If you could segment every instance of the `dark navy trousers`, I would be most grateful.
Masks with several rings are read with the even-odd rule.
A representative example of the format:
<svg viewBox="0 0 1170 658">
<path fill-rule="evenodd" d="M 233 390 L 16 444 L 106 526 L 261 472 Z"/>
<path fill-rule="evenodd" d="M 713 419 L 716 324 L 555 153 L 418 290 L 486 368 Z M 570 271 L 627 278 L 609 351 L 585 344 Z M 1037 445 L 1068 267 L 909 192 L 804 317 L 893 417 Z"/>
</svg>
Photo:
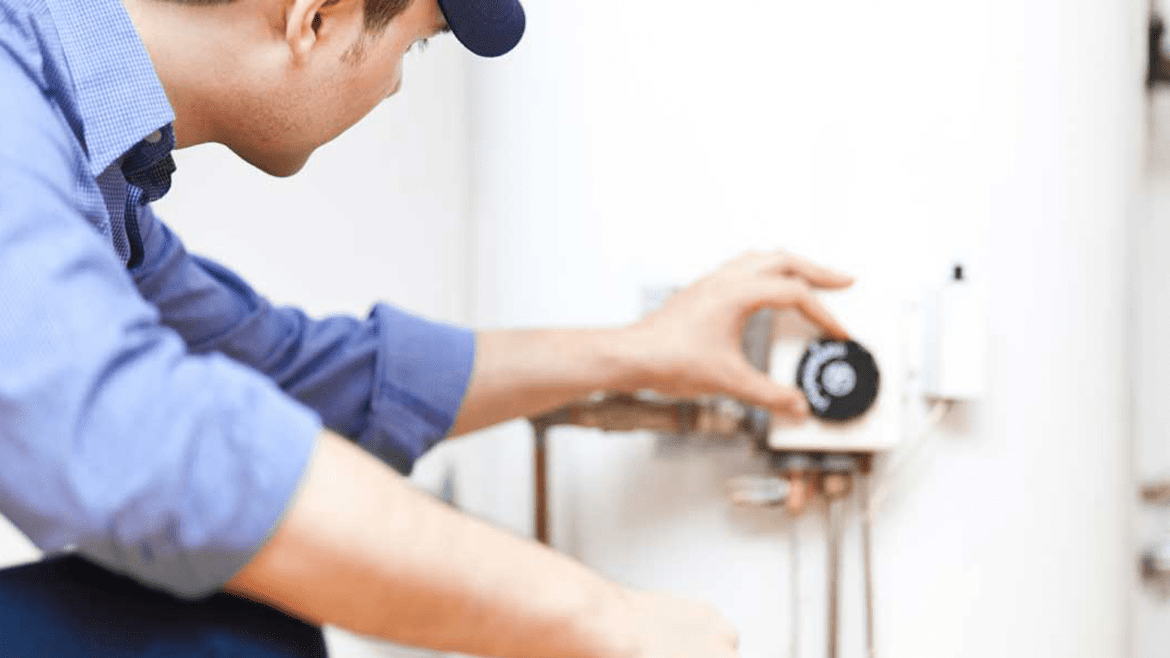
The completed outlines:
<svg viewBox="0 0 1170 658">
<path fill-rule="evenodd" d="M 202 601 L 184 601 L 144 587 L 127 578 L 116 575 L 79 558 L 68 555 L 0 571 L 0 658 L 325 658 L 326 651 L 321 630 L 255 602 L 220 593 Z"/>
</svg>

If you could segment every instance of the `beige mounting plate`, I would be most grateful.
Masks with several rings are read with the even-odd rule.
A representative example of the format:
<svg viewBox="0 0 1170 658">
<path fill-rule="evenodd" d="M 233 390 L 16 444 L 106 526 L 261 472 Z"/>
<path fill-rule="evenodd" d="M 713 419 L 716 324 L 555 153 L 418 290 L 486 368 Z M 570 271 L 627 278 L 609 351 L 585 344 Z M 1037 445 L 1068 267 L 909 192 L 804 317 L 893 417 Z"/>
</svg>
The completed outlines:
<svg viewBox="0 0 1170 658">
<path fill-rule="evenodd" d="M 823 294 L 821 299 L 850 333 L 850 337 L 872 353 L 877 363 L 881 377 L 878 396 L 873 406 L 861 417 L 845 423 L 826 421 L 810 416 L 808 420 L 796 422 L 774 416 L 768 440 L 769 449 L 780 451 L 881 452 L 893 448 L 902 438 L 908 373 L 905 344 L 907 319 L 901 301 L 891 294 L 859 287 L 844 292 Z M 776 313 L 774 328 L 775 341 L 770 361 L 770 373 L 777 381 L 796 385 L 798 364 L 810 341 L 822 336 L 820 330 L 793 310 Z"/>
</svg>

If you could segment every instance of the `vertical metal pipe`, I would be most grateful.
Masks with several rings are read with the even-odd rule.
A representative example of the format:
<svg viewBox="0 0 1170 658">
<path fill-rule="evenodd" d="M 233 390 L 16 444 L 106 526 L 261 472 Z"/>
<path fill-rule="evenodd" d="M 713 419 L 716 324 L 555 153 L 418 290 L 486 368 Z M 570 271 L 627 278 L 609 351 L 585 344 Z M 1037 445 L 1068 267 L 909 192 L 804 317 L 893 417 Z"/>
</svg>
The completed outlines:
<svg viewBox="0 0 1170 658">
<path fill-rule="evenodd" d="M 875 621 L 872 555 L 871 504 L 870 475 L 867 473 L 859 476 L 861 497 L 861 525 L 863 560 L 864 612 L 867 658 L 876 658 L 875 643 Z"/>
<path fill-rule="evenodd" d="M 548 475 L 547 471 L 548 467 L 547 442 L 548 427 L 542 424 L 534 425 L 534 530 L 535 538 L 542 544 L 549 545 Z"/>
<path fill-rule="evenodd" d="M 826 540 L 828 551 L 827 578 L 827 658 L 838 658 L 839 612 L 839 584 L 840 550 L 839 513 L 835 508 L 837 504 L 834 498 L 827 498 L 825 507 L 826 527 Z"/>
<path fill-rule="evenodd" d="M 794 517 L 789 524 L 790 540 L 790 555 L 791 553 L 789 582 L 790 590 L 790 647 L 789 654 L 790 658 L 797 658 L 799 651 L 800 608 L 799 603 L 800 596 L 799 585 L 800 568 L 799 555 L 799 534 L 798 519 Z"/>
</svg>

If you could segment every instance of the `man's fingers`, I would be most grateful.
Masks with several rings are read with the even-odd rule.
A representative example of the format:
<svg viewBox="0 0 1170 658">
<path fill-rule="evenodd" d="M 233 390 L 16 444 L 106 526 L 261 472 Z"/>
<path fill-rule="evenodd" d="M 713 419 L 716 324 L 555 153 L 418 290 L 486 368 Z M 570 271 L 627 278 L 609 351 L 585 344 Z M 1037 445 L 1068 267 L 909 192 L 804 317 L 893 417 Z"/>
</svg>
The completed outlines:
<svg viewBox="0 0 1170 658">
<path fill-rule="evenodd" d="M 800 419 L 806 417 L 809 412 L 808 406 L 803 394 L 794 387 L 781 384 L 766 374 L 744 362 L 741 366 L 736 367 L 730 372 L 725 387 L 732 395 L 744 401 L 790 418 Z"/>
<path fill-rule="evenodd" d="M 777 252 L 761 258 L 762 270 L 766 272 L 798 277 L 802 279 L 815 288 L 838 289 L 850 286 L 854 281 L 853 277 L 839 271 L 831 269 L 813 262 L 807 259 L 784 252 Z"/>
<path fill-rule="evenodd" d="M 798 279 L 790 279 L 770 283 L 761 289 L 759 304 L 780 307 L 794 307 L 809 320 L 820 327 L 831 337 L 839 339 L 847 339 L 849 334 L 819 298 L 809 285 Z"/>
<path fill-rule="evenodd" d="M 795 305 L 805 317 L 822 327 L 830 337 L 840 339 L 848 339 L 848 333 L 845 329 L 833 316 L 820 299 L 810 292 L 806 292 L 795 299 Z"/>
</svg>

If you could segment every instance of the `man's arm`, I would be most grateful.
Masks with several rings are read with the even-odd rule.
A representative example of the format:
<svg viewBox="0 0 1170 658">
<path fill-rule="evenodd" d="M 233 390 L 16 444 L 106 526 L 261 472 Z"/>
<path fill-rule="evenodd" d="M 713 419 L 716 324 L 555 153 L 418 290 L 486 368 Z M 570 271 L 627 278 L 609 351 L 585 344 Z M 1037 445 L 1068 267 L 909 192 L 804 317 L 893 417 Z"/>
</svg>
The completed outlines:
<svg viewBox="0 0 1170 658">
<path fill-rule="evenodd" d="M 802 394 L 793 387 L 781 384 L 752 367 L 740 351 L 742 332 L 749 315 L 764 307 L 795 308 L 834 337 L 844 337 L 847 333 L 815 296 L 816 289 L 839 289 L 851 285 L 852 278 L 784 252 L 750 253 L 731 261 L 672 297 L 663 307 L 631 326 L 600 330 L 484 331 L 477 336 L 477 355 L 472 379 L 452 434 L 466 433 L 511 418 L 535 414 L 600 389 L 633 392 L 643 388 L 681 396 L 721 392 L 785 415 L 802 416 L 808 411 Z"/>
<path fill-rule="evenodd" d="M 15 59 L 29 48 L 0 46 L 0 85 L 7 101 L 0 105 L 0 510 L 42 550 L 55 553 L 69 546 L 106 567 L 182 596 L 200 596 L 216 590 L 250 560 L 284 513 L 309 460 L 321 423 L 316 415 L 252 371 L 219 355 L 191 356 L 177 334 L 159 325 L 156 311 L 142 300 L 111 246 L 99 232 L 100 210 L 78 198 L 78 171 L 84 171 L 84 153 L 48 94 L 29 74 L 40 66 Z"/>
<path fill-rule="evenodd" d="M 299 493 L 280 529 L 249 565 L 228 584 L 227 590 L 279 607 L 299 617 L 406 644 L 471 654 L 515 658 L 732 658 L 737 638 L 731 626 L 708 606 L 627 590 L 603 579 L 572 560 L 531 541 L 522 540 L 458 512 L 413 489 L 408 483 L 362 450 L 326 432 L 320 438 Z"/>
<path fill-rule="evenodd" d="M 316 411 L 329 429 L 354 441 L 403 473 L 409 472 L 414 461 L 449 432 L 467 387 L 476 351 L 474 334 L 468 330 L 430 321 L 378 303 L 365 319 L 342 315 L 312 319 L 298 308 L 277 306 L 268 301 L 232 270 L 214 261 L 188 253 L 179 238 L 145 206 L 139 218 L 145 260 L 132 273 L 139 292 L 159 310 L 163 324 L 179 333 L 194 354 L 222 354 L 265 375 L 291 396 Z"/>
<path fill-rule="evenodd" d="M 698 281 L 668 301 L 659 311 L 631 326 L 611 329 L 483 331 L 474 336 L 468 331 L 420 319 L 379 304 L 365 321 L 347 317 L 312 319 L 297 309 L 273 306 L 226 266 L 189 254 L 177 237 L 145 207 L 140 218 L 146 259 L 133 273 L 139 291 L 161 311 L 163 322 L 180 333 L 195 353 L 220 352 L 265 374 L 295 398 L 317 411 L 330 429 L 350 438 L 402 472 L 443 436 L 461 434 L 516 417 L 536 414 L 598 390 L 634 391 L 645 387 L 673 394 L 724 393 L 788 416 L 804 414 L 804 399 L 793 387 L 782 385 L 752 368 L 739 351 L 743 325 L 750 314 L 763 306 L 797 308 L 832 335 L 844 335 L 844 331 L 817 300 L 814 290 L 846 287 L 853 279 L 786 253 L 747 253 Z"/>
</svg>

